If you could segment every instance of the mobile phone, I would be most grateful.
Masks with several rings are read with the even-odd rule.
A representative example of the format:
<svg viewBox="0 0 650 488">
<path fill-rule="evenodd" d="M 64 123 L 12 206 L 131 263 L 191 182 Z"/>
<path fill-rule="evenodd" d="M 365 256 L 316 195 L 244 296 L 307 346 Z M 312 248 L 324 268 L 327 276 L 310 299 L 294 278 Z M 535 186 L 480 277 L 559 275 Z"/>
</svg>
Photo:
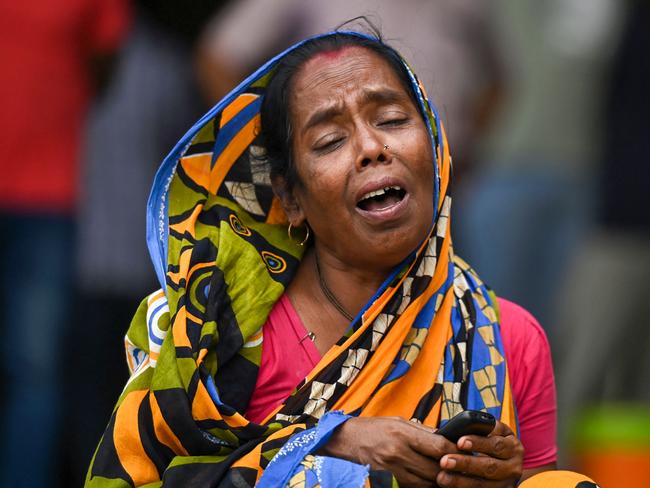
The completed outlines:
<svg viewBox="0 0 650 488">
<path fill-rule="evenodd" d="M 495 417 L 489 413 L 473 410 L 467 410 L 458 414 L 451 419 L 442 427 L 435 432 L 442 435 L 452 442 L 456 443 L 463 435 L 477 435 L 486 436 L 493 430 L 496 423 Z"/>
</svg>

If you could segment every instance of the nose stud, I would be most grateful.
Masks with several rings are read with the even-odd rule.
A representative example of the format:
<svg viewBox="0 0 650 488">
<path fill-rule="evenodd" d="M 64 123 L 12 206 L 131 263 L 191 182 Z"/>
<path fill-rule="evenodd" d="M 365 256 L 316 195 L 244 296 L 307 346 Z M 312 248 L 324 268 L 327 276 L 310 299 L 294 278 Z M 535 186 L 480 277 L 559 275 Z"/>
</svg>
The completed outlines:
<svg viewBox="0 0 650 488">
<path fill-rule="evenodd" d="M 385 151 L 389 149 L 390 147 L 389 145 L 385 144 L 384 143 L 383 148 Z"/>
</svg>

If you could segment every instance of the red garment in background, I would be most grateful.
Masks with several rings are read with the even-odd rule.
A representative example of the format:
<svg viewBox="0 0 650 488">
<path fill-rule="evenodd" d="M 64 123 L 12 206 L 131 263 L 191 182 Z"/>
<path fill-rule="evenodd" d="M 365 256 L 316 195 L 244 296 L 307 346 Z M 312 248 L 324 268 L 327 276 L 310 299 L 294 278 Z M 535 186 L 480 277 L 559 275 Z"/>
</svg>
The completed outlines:
<svg viewBox="0 0 650 488">
<path fill-rule="evenodd" d="M 128 27 L 129 11 L 127 0 L 41 0 L 37 2 L 6 0 L 0 0 L 0 62 L 3 70 L 0 79 L 0 209 L 14 211 L 38 211 L 69 212 L 74 208 L 76 201 L 80 134 L 91 93 L 91 60 L 93 56 L 108 54 L 116 50 Z"/>
<path fill-rule="evenodd" d="M 511 302 L 498 298 L 501 332 L 518 418 L 521 441 L 525 448 L 524 468 L 534 468 L 555 462 L 557 456 L 556 437 L 556 401 L 554 379 L 550 350 L 544 331 L 535 319 L 526 310 Z M 305 337 L 307 332 L 286 293 L 277 302 L 263 327 L 264 338 L 260 369 L 255 389 L 246 413 L 247 419 L 259 423 L 290 395 L 303 378 L 315 367 L 321 357 L 313 342 Z"/>
</svg>

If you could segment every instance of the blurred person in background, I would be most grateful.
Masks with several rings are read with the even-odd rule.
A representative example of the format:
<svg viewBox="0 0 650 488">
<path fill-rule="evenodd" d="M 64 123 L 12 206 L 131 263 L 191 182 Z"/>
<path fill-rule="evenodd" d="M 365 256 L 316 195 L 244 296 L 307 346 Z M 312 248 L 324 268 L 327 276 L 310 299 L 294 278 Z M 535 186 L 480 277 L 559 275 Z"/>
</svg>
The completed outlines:
<svg viewBox="0 0 650 488">
<path fill-rule="evenodd" d="M 76 359 L 67 363 L 67 435 L 64 448 L 68 459 L 65 476 L 70 478 L 70 486 L 80 484 L 106 420 L 128 376 L 124 355 L 120 350 L 126 328 L 142 297 L 155 288 L 155 280 L 146 248 L 144 228 L 147 195 L 157 166 L 176 141 L 207 108 L 199 94 L 193 67 L 193 50 L 196 39 L 206 23 L 226 1 L 196 1 L 189 5 L 181 1 L 137 0 L 134 4 L 133 26 L 120 54 L 114 74 L 102 97 L 96 100 L 89 115 L 82 152 L 84 171 L 78 227 L 78 267 L 76 315 L 67 344 L 67 353 Z"/>
<path fill-rule="evenodd" d="M 650 121 L 650 97 L 647 92 L 650 85 L 650 6 L 647 2 L 634 0 L 623 4 L 630 5 L 621 41 L 616 52 L 605 96 L 603 151 L 597 170 L 597 210 L 596 219 L 584 246 L 571 267 L 570 279 L 566 283 L 562 309 L 558 361 L 558 400 L 564 415 L 560 424 L 563 444 L 567 442 L 573 424 L 587 407 L 615 403 L 640 404 L 645 411 L 646 425 L 650 424 L 650 225 Z M 650 484 L 649 472 L 645 485 Z"/>
<path fill-rule="evenodd" d="M 364 16 L 377 21 L 386 38 L 403 54 L 418 74 L 432 100 L 436 103 L 445 122 L 454 152 L 454 170 L 455 186 L 459 181 L 459 175 L 470 171 L 475 157 L 476 142 L 489 124 L 502 89 L 500 65 L 501 61 L 493 31 L 495 24 L 494 0 L 362 0 L 358 1 L 336 0 L 307 2 L 300 0 L 243 0 L 233 3 L 207 29 L 200 46 L 198 59 L 199 79 L 208 99 L 214 102 L 220 99 L 266 58 L 305 37 L 332 29 L 351 18 Z"/>
<path fill-rule="evenodd" d="M 507 68 L 508 95 L 477 172 L 460 190 L 458 197 L 457 247 L 485 277 L 486 281 L 529 309 L 546 329 L 552 344 L 556 343 L 558 294 L 567 275 L 566 271 L 591 221 L 595 173 L 602 149 L 602 120 L 601 113 L 604 85 L 616 39 L 621 15 L 621 6 L 619 0 L 552 0 L 546 1 L 498 0 L 501 43 L 509 61 Z M 477 233 L 484 235 L 486 239 L 478 240 L 471 238 Z"/>
<path fill-rule="evenodd" d="M 78 155 L 81 129 L 89 102 L 96 87 L 108 73 L 111 58 L 117 49 L 128 25 L 129 13 L 124 0 L 78 0 L 66 2 L 16 2 L 1 0 L 0 5 L 0 62 L 3 67 L 0 95 L 0 268 L 0 330 L 2 334 L 2 402 L 0 406 L 0 487 L 55 486 L 54 466 L 58 463 L 57 441 L 61 433 L 62 409 L 62 387 L 61 368 L 65 336 L 70 322 L 70 304 L 74 263 L 75 210 L 77 205 Z"/>
</svg>

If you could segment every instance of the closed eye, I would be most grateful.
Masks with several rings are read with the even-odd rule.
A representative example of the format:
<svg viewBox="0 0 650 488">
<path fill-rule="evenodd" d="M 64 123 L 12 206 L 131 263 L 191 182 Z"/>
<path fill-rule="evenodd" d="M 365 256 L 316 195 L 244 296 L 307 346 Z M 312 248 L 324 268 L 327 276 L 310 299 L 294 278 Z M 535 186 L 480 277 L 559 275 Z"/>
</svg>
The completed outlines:
<svg viewBox="0 0 650 488">
<path fill-rule="evenodd" d="M 324 153 L 332 151 L 339 147 L 343 141 L 345 137 L 336 137 L 332 138 L 328 138 L 317 142 L 318 143 L 314 146 L 314 150 L 319 153 Z"/>
<path fill-rule="evenodd" d="M 382 127 L 394 127 L 404 125 L 410 121 L 411 117 L 406 111 L 399 109 L 392 109 L 388 109 L 380 110 L 376 113 L 376 122 L 377 126 Z"/>
<path fill-rule="evenodd" d="M 398 126 L 406 124 L 409 120 L 410 119 L 402 117 L 400 118 L 393 118 L 385 120 L 379 122 L 378 126 Z"/>
</svg>

